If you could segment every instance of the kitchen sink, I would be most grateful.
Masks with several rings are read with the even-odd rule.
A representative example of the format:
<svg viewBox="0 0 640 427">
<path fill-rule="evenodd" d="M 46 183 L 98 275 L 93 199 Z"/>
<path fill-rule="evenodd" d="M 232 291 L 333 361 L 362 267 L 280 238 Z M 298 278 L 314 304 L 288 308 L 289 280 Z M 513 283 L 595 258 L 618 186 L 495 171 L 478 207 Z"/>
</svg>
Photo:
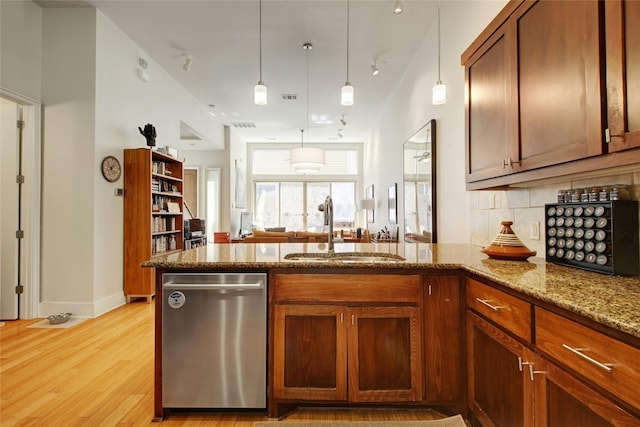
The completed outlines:
<svg viewBox="0 0 640 427">
<path fill-rule="evenodd" d="M 293 253 L 287 254 L 284 258 L 288 260 L 314 262 L 322 261 L 326 262 L 330 261 L 350 263 L 361 262 L 366 263 L 389 262 L 396 262 L 405 261 L 405 258 L 398 255 L 389 253 L 367 252 L 341 252 L 333 254 L 323 253 Z"/>
</svg>

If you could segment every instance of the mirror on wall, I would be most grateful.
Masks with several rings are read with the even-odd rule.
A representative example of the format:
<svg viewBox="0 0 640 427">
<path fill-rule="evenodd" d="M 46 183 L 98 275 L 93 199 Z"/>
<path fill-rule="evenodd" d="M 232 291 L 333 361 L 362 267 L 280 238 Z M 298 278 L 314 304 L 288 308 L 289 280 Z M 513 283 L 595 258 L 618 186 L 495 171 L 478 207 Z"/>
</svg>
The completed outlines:
<svg viewBox="0 0 640 427">
<path fill-rule="evenodd" d="M 403 144 L 404 210 L 404 240 L 410 242 L 420 242 L 435 243 L 437 234 L 436 207 L 436 121 L 432 119 Z"/>
</svg>

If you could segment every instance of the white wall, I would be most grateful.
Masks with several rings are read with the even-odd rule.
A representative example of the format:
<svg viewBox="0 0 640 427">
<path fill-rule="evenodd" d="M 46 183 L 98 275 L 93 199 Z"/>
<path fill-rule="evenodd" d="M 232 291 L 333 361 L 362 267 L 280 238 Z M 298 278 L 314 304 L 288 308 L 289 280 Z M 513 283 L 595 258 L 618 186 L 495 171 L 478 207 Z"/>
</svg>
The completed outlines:
<svg viewBox="0 0 640 427">
<path fill-rule="evenodd" d="M 464 133 L 464 69 L 460 64 L 460 55 L 506 4 L 504 0 L 466 1 L 443 1 L 441 11 L 441 78 L 447 86 L 448 96 L 446 105 L 436 106 L 431 105 L 432 87 L 437 79 L 437 28 L 434 22 L 422 45 L 378 120 L 379 125 L 372 133 L 365 150 L 365 187 L 374 184 L 377 207 L 375 224 L 369 228 L 375 231 L 388 224 L 386 209 L 388 187 L 397 181 L 399 190 L 399 224 L 402 230 L 404 214 L 402 192 L 402 143 L 431 119 L 437 119 L 437 197 L 438 242 L 443 243 L 469 242 L 469 201 L 465 187 L 464 160 L 465 156 Z"/>
<path fill-rule="evenodd" d="M 123 241 L 122 236 L 122 198 L 114 195 L 114 190 L 123 185 L 123 180 L 110 185 L 101 176 L 99 165 L 103 157 L 111 154 L 123 160 L 123 148 L 145 146 L 145 141 L 136 128 L 152 122 L 158 130 L 157 146 L 177 146 L 180 136 L 180 120 L 186 122 L 209 140 L 216 149 L 224 147 L 223 126 L 208 114 L 208 109 L 189 94 L 102 14 L 90 8 L 42 8 L 42 75 L 41 88 L 27 78 L 3 80 L 8 89 L 25 92 L 42 100 L 44 111 L 43 117 L 42 242 L 40 317 L 65 310 L 80 316 L 96 316 L 123 303 L 122 280 Z M 150 81 L 146 84 L 137 78 L 139 56 L 146 58 L 149 64 Z M 7 76 L 20 76 L 19 68 L 24 66 L 22 62 L 7 63 L 3 61 L 3 71 L 8 68 Z M 13 39 L 15 31 L 10 33 L 3 27 L 3 40 Z M 12 14 L 22 14 L 23 9 L 11 9 Z"/>
<path fill-rule="evenodd" d="M 94 180 L 96 171 L 94 166 L 95 76 L 95 11 L 91 9 L 55 9 L 43 9 L 42 102 L 44 106 L 43 121 L 42 250 L 41 304 L 46 316 L 49 307 L 53 312 L 67 311 L 77 314 L 86 314 L 94 298 L 93 280 L 94 264 L 93 242 L 94 238 Z"/>
<path fill-rule="evenodd" d="M 195 130 L 212 142 L 212 148 L 222 148 L 224 143 L 222 125 L 208 113 L 207 107 L 190 95 L 163 69 L 150 59 L 148 55 L 98 10 L 96 34 L 96 96 L 95 155 L 92 160 L 95 180 L 94 186 L 95 198 L 94 202 L 95 270 L 93 281 L 96 291 L 94 300 L 98 306 L 109 307 L 122 294 L 123 220 L 122 216 L 123 199 L 114 195 L 114 188 L 123 186 L 122 180 L 112 184 L 105 181 L 99 173 L 100 162 L 106 155 L 114 155 L 123 160 L 123 148 L 146 147 L 146 141 L 137 129 L 150 122 L 157 130 L 156 146 L 177 146 L 180 139 L 180 121 L 187 122 Z M 148 62 L 149 81 L 145 82 L 138 78 L 138 61 L 141 56 Z M 109 224 L 105 228 L 100 224 Z"/>
<path fill-rule="evenodd" d="M 198 167 L 199 212 L 194 214 L 201 218 L 206 218 L 206 170 L 209 168 L 219 168 L 221 172 L 220 177 L 220 221 L 218 230 L 206 230 L 211 239 L 214 231 L 228 231 L 230 228 L 230 203 L 229 172 L 230 168 L 229 161 L 229 151 L 228 148 L 224 150 L 184 150 L 179 153 L 183 159 L 185 167 Z"/>
<path fill-rule="evenodd" d="M 228 169 L 228 175 L 223 173 L 223 180 L 228 179 L 230 195 L 230 231 L 232 237 L 238 236 L 240 227 L 240 212 L 247 210 L 251 210 L 253 195 L 253 188 L 249 188 L 248 181 L 243 184 L 246 190 L 246 208 L 237 208 L 235 204 L 235 188 L 236 184 L 235 173 L 235 160 L 240 160 L 241 167 L 244 172 L 243 176 L 246 181 L 249 175 L 247 168 L 248 163 L 247 158 L 247 144 L 232 127 L 226 127 L 226 134 L 229 148 L 230 160 L 230 165 Z"/>
<path fill-rule="evenodd" d="M 41 92 L 41 64 L 42 42 L 42 9 L 31 1 L 0 1 L 0 87 L 34 100 L 40 100 Z"/>
</svg>

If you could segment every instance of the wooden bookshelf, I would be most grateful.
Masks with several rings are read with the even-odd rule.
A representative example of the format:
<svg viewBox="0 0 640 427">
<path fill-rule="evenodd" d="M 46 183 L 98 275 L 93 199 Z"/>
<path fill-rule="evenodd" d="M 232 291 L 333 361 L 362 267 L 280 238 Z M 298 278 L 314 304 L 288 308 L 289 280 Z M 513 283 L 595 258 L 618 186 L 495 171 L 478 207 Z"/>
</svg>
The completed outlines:
<svg viewBox="0 0 640 427">
<path fill-rule="evenodd" d="M 183 227 L 183 163 L 174 158 L 146 148 L 124 149 L 124 293 L 128 303 L 137 298 L 145 298 L 149 304 L 155 292 L 155 276 L 154 269 L 140 267 L 141 263 L 153 257 L 183 250 L 184 246 Z"/>
</svg>

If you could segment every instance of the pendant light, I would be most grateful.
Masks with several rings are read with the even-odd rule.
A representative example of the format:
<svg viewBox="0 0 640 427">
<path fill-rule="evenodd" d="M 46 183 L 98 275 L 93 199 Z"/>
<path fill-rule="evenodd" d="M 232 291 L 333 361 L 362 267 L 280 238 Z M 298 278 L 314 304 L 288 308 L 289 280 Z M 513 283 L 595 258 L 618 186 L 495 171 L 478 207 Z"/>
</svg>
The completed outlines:
<svg viewBox="0 0 640 427">
<path fill-rule="evenodd" d="M 446 87 L 441 80 L 440 71 L 441 66 L 440 62 L 440 0 L 438 0 L 437 21 L 437 43 L 438 65 L 438 79 L 432 90 L 432 104 L 437 105 L 446 104 Z"/>
<path fill-rule="evenodd" d="M 254 103 L 257 105 L 262 106 L 267 104 L 267 88 L 264 84 L 262 77 L 262 0 L 260 0 L 259 3 L 259 59 L 260 77 L 258 83 L 254 87 Z"/>
<path fill-rule="evenodd" d="M 293 149 L 290 152 L 290 163 L 298 173 L 314 173 L 319 172 L 320 168 L 325 165 L 325 154 L 322 149 L 309 147 L 304 147 L 304 129 L 301 129 L 301 146 Z M 308 131 L 309 125 L 309 52 L 312 48 L 312 43 L 305 43 L 302 48 L 306 50 L 306 125 Z"/>
<path fill-rule="evenodd" d="M 346 68 L 347 72 L 345 85 L 341 88 L 341 105 L 345 106 L 349 106 L 353 105 L 354 101 L 354 89 L 349 80 L 349 33 L 350 9 L 349 0 L 347 0 L 347 45 Z"/>
</svg>

